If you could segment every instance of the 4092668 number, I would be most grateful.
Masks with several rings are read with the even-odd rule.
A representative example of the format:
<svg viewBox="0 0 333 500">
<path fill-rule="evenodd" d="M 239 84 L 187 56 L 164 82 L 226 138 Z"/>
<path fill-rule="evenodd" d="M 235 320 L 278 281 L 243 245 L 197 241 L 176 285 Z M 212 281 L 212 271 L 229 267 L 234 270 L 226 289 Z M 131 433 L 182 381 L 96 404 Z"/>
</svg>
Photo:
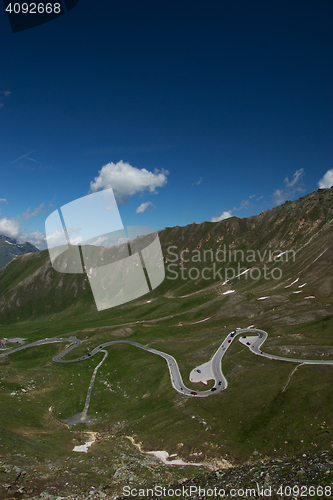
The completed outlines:
<svg viewBox="0 0 333 500">
<path fill-rule="evenodd" d="M 22 3 L 22 5 L 18 3 L 9 3 L 6 8 L 6 12 L 13 14 L 21 14 L 19 13 L 28 14 L 41 14 L 45 13 L 49 14 L 53 13 L 57 14 L 61 13 L 61 6 L 59 2 L 54 4 L 50 3 L 43 4 L 45 3 Z"/>
<path fill-rule="evenodd" d="M 316 496 L 316 498 L 320 497 L 329 498 L 332 494 L 332 489 L 330 485 L 322 486 L 316 486 L 295 485 L 291 487 L 290 485 L 282 486 L 281 484 L 276 492 L 276 494 L 285 498 L 292 497 L 312 497 Z"/>
</svg>

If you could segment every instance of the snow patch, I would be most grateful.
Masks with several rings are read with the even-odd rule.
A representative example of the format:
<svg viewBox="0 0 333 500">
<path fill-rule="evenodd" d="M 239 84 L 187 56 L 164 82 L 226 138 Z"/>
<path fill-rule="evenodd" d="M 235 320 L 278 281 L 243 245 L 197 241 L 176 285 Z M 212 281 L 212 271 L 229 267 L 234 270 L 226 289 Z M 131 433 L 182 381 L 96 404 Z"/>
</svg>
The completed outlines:
<svg viewBox="0 0 333 500">
<path fill-rule="evenodd" d="M 285 251 L 278 254 L 278 255 L 274 257 L 274 259 L 278 258 L 285 254 L 287 252 Z"/>
<path fill-rule="evenodd" d="M 287 288 L 293 285 L 294 284 L 299 281 L 299 276 L 296 280 L 289 284 L 290 285 L 285 286 L 285 288 Z"/>
<path fill-rule="evenodd" d="M 166 465 L 185 465 L 198 466 L 202 466 L 205 464 L 197 463 L 187 463 L 180 459 L 174 460 L 167 460 L 170 456 L 168 452 L 164 451 L 149 451 L 151 452 L 146 452 L 146 454 L 156 456 L 154 457 L 158 459 L 161 461 Z"/>
<path fill-rule="evenodd" d="M 147 452 L 143 451 L 140 443 L 135 443 L 134 439 L 130 436 L 126 436 L 126 438 L 130 440 L 133 445 L 139 450 L 139 452 L 144 454 L 151 455 L 160 460 L 166 465 L 179 465 L 184 466 L 182 465 L 201 466 L 205 466 L 205 464 L 199 463 L 187 463 L 179 459 L 177 460 L 172 460 L 170 461 L 166 460 L 170 457 L 169 453 L 165 451 L 151 451 Z M 170 456 L 177 456 L 174 454 Z"/>
<path fill-rule="evenodd" d="M 209 317 L 207 318 L 206 318 L 202 320 L 200 320 L 191 324 L 191 325 L 203 322 L 207 321 L 207 320 L 211 318 Z"/>
<path fill-rule="evenodd" d="M 234 277 L 236 278 L 246 273 L 251 269 L 249 268 L 239 274 Z"/>
<path fill-rule="evenodd" d="M 76 446 L 75 446 L 72 451 L 75 452 L 81 452 L 88 453 L 88 448 L 96 441 L 89 441 L 82 445 Z"/>
</svg>

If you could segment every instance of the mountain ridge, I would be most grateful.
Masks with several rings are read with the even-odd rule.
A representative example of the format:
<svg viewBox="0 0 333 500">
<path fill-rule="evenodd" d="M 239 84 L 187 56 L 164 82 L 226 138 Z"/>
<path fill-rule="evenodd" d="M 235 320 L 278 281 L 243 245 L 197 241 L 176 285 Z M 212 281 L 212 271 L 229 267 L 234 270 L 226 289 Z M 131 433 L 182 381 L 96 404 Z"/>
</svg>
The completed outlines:
<svg viewBox="0 0 333 500">
<path fill-rule="evenodd" d="M 29 242 L 26 242 L 19 244 L 16 239 L 14 239 L 3 234 L 0 234 L 0 269 L 7 265 L 12 259 L 25 254 L 29 253 L 38 252 L 39 250 L 33 245 Z"/>
<path fill-rule="evenodd" d="M 324 260 L 327 266 L 332 258 L 333 188 L 314 192 L 299 199 L 262 212 L 244 219 L 234 217 L 217 222 L 193 223 L 183 227 L 176 226 L 159 230 L 166 274 L 166 280 L 148 295 L 156 298 L 162 294 L 172 293 L 176 297 L 212 286 L 222 287 L 222 283 L 233 273 L 253 266 L 262 273 L 264 265 L 272 273 L 274 261 L 260 256 L 274 252 L 276 256 L 280 252 L 295 251 L 295 262 L 279 262 L 282 277 L 304 272 L 306 266 L 311 266 L 310 261 L 316 259 L 320 253 L 319 248 L 327 252 L 318 263 L 314 263 L 312 272 L 308 271 L 306 275 L 315 284 L 316 280 L 315 271 Z M 23 304 L 27 305 L 26 318 L 32 318 L 45 313 L 52 306 L 53 312 L 60 312 L 73 306 L 76 310 L 80 302 L 83 310 L 87 307 L 92 312 L 96 310 L 87 277 L 83 274 L 67 274 L 59 273 L 52 268 L 47 250 L 20 256 L 0 271 L 0 322 L 2 317 L 14 317 Z M 274 280 L 250 279 L 246 273 L 244 279 L 237 281 L 238 291 L 247 292 L 255 285 L 255 289 L 265 291 L 274 289 Z M 243 257 L 240 261 L 229 261 L 219 262 L 223 249 L 230 250 L 231 254 Z M 327 294 L 333 291 L 333 283 L 330 275 L 322 278 L 326 282 Z M 247 261 L 246 252 L 258 253 L 255 263 Z M 213 256 L 213 260 L 207 261 L 207 256 Z"/>
</svg>

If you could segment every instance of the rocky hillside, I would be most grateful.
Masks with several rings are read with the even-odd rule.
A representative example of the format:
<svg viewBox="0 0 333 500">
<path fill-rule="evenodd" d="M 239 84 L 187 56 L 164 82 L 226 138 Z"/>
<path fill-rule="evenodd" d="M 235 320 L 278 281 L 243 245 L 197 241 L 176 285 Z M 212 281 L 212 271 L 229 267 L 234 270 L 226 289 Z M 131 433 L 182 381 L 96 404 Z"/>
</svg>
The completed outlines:
<svg viewBox="0 0 333 500">
<path fill-rule="evenodd" d="M 53 488 L 53 494 L 39 485 L 40 495 L 36 491 L 28 497 L 32 500 L 86 500 L 91 499 L 118 500 L 133 499 L 138 500 L 147 498 L 146 491 L 150 490 L 149 498 L 153 500 L 159 500 L 161 496 L 160 491 L 156 486 L 169 493 L 161 498 L 186 498 L 186 493 L 192 500 L 203 498 L 205 492 L 217 492 L 214 498 L 219 498 L 218 493 L 225 494 L 224 498 L 231 493 L 234 498 L 245 498 L 253 500 L 261 496 L 272 499 L 291 498 L 330 498 L 332 490 L 330 477 L 333 469 L 333 457 L 331 452 L 325 451 L 320 454 L 306 455 L 286 461 L 278 460 L 255 462 L 244 465 L 219 470 L 179 482 L 173 482 L 166 484 L 136 484 L 127 485 L 126 495 L 117 496 L 110 492 L 110 488 L 93 485 L 86 492 L 80 491 L 64 496 L 63 490 L 60 496 L 56 495 Z M 31 475 L 28 470 L 23 470 L 7 461 L 0 460 L 0 469 L 6 471 L 7 480 L 3 485 L 3 491 L 8 492 L 9 498 L 20 498 L 16 495 L 25 493 L 24 480 Z M 239 496 L 234 495 L 236 491 L 240 492 Z M 126 472 L 125 465 L 122 472 Z M 154 496 L 154 488 L 156 488 L 156 493 Z M 132 495 L 127 493 L 133 491 Z M 302 497 L 299 493 L 303 493 Z"/>
<path fill-rule="evenodd" d="M 168 492 L 168 498 L 178 498 L 180 491 L 182 499 L 189 495 L 193 500 L 211 496 L 215 498 L 223 498 L 229 496 L 236 498 L 245 498 L 252 500 L 262 497 L 274 499 L 289 498 L 329 498 L 332 493 L 331 477 L 333 466 L 333 457 L 331 452 L 325 451 L 320 454 L 314 455 L 307 455 L 286 461 L 278 460 L 266 461 L 262 459 L 262 463 L 251 463 L 237 467 L 215 471 L 207 475 L 203 475 L 177 483 L 172 483 L 165 487 Z M 125 490 L 126 495 L 119 496 L 116 500 L 135 499 L 141 499 L 146 498 L 145 492 L 149 488 L 154 492 L 155 485 L 140 486 L 143 494 L 132 495 L 128 494 L 129 489 Z M 158 500 L 161 496 L 157 488 L 156 493 L 148 496 L 153 500 Z"/>
<path fill-rule="evenodd" d="M 270 268 L 275 267 L 269 263 L 278 264 L 284 272 L 284 276 L 287 282 L 291 272 L 300 272 L 325 249 L 328 254 L 325 258 L 325 262 L 329 267 L 332 260 L 333 230 L 333 188 L 316 191 L 293 202 L 289 201 L 280 206 L 264 211 L 257 215 L 242 219 L 234 217 L 215 223 L 192 224 L 184 227 L 167 228 L 159 232 L 167 269 L 175 277 L 176 267 L 184 267 L 187 271 L 192 267 L 201 268 L 210 267 L 212 272 L 200 273 L 198 279 L 194 279 L 196 274 L 193 270 L 191 277 L 185 270 L 181 279 L 173 279 L 173 291 L 178 286 L 187 288 L 190 279 L 199 287 L 206 287 L 208 283 L 221 281 L 220 276 L 227 279 L 233 276 L 231 270 L 227 276 L 225 272 L 217 274 L 217 269 L 232 268 L 236 271 L 254 267 L 261 267 L 266 263 Z M 267 280 L 262 280 L 254 280 L 262 285 Z M 247 279 L 252 288 L 253 280 Z M 322 271 L 316 268 L 315 275 Z M 208 280 L 208 275 L 213 280 Z"/>
</svg>

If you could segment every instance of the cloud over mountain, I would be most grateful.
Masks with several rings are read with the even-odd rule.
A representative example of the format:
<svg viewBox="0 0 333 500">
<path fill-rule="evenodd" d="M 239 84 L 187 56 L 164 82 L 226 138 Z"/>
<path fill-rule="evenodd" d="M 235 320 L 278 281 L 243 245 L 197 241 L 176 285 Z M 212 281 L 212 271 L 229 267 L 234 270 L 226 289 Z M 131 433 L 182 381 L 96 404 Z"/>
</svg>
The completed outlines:
<svg viewBox="0 0 333 500">
<path fill-rule="evenodd" d="M 225 219 L 232 217 L 232 212 L 230 211 L 224 211 L 220 216 L 216 216 L 211 219 L 211 222 L 218 222 Z"/>
<path fill-rule="evenodd" d="M 292 198 L 299 192 L 303 192 L 304 188 L 299 183 L 302 178 L 303 178 L 304 174 L 304 170 L 305 169 L 301 168 L 296 170 L 291 181 L 286 176 L 284 180 L 285 188 L 281 189 L 276 189 L 273 195 L 273 200 L 277 205 L 281 204 L 287 200 Z"/>
<path fill-rule="evenodd" d="M 134 194 L 141 193 L 148 191 L 151 193 L 156 193 L 156 188 L 166 186 L 168 171 L 155 169 L 155 171 L 151 172 L 145 169 L 139 169 L 121 160 L 115 164 L 111 162 L 103 166 L 98 175 L 90 184 L 90 191 L 95 192 L 101 189 L 112 188 L 115 194 L 117 201 L 121 203 L 126 203 Z"/>
<path fill-rule="evenodd" d="M 319 182 L 318 184 L 319 188 L 323 189 L 326 188 L 331 188 L 329 187 L 333 186 L 333 169 L 329 169 L 323 177 Z"/>
<path fill-rule="evenodd" d="M 21 226 L 20 222 L 16 219 L 11 219 L 7 217 L 5 217 L 0 219 L 0 234 L 2 234 L 10 237 L 16 239 L 20 234 Z"/>
<path fill-rule="evenodd" d="M 23 235 L 21 235 L 17 238 L 18 242 L 22 243 L 27 241 L 33 245 L 40 250 L 46 249 L 47 247 L 45 234 L 40 231 L 37 229 L 38 230 L 33 230 L 28 232 Z"/>
</svg>

